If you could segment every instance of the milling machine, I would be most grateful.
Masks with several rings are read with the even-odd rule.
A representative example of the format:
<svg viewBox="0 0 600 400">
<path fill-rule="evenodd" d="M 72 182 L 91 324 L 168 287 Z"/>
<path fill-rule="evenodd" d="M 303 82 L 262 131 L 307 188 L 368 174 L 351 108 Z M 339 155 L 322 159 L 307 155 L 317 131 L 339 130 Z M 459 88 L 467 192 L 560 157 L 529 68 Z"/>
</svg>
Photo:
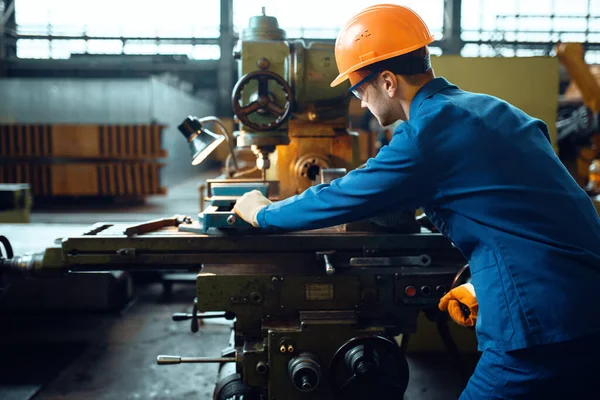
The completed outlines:
<svg viewBox="0 0 600 400">
<path fill-rule="evenodd" d="M 276 18 L 264 15 L 264 8 L 263 15 L 251 18 L 247 29 L 243 31 L 234 53 L 238 63 L 239 78 L 232 91 L 232 109 L 239 129 L 229 134 L 216 117 L 189 117 L 178 127 L 190 144 L 193 160 L 204 159 L 225 138 L 229 143 L 230 156 L 237 170 L 222 180 L 210 180 L 207 184 L 206 200 L 209 204 L 199 215 L 206 233 L 209 228 L 237 228 L 250 226 L 234 214 L 232 209 L 236 199 L 249 190 L 259 190 L 272 200 L 284 199 L 302 192 L 311 186 L 339 177 L 347 171 L 360 166 L 359 135 L 349 129 L 349 111 L 350 97 L 348 82 L 331 89 L 330 84 L 338 73 L 334 57 L 334 48 L 332 44 L 286 40 L 286 34 L 279 26 Z M 404 231 L 418 232 L 413 210 L 399 214 L 381 216 L 371 224 L 373 229 L 401 220 Z M 256 157 L 256 167 L 240 172 L 232 143 L 235 137 L 238 149 L 250 149 Z M 216 121 L 224 135 L 220 138 L 204 127 L 203 123 Z"/>
<path fill-rule="evenodd" d="M 234 321 L 230 345 L 219 358 L 158 356 L 158 364 L 199 363 L 221 363 L 220 375 L 214 394 L 214 400 L 237 399 L 363 399 L 370 395 L 379 398 L 401 398 L 409 382 L 409 370 L 403 351 L 394 338 L 402 334 L 415 333 L 418 314 L 425 310 L 436 310 L 439 299 L 452 285 L 464 262 L 462 255 L 441 234 L 431 233 L 410 234 L 349 231 L 345 225 L 317 231 L 277 234 L 266 232 L 254 235 L 243 231 L 214 229 L 207 234 L 189 232 L 196 224 L 184 219 L 179 226 L 165 227 L 152 232 L 128 235 L 124 224 L 100 223 L 81 235 L 63 238 L 62 242 L 39 253 L 0 259 L 0 268 L 3 272 L 44 276 L 85 271 L 197 271 L 197 292 L 192 314 L 173 315 L 174 320 L 192 320 L 191 331 L 198 331 L 201 318 L 223 317 Z"/>
<path fill-rule="evenodd" d="M 273 199 L 287 198 L 317 183 L 327 182 L 358 166 L 358 137 L 348 130 L 348 87 L 329 88 L 329 84 L 337 74 L 332 45 L 287 41 L 275 18 L 264 15 L 252 18 L 239 43 L 240 77 L 232 93 L 232 108 L 239 122 L 236 145 L 253 149 L 261 175 L 256 179 L 221 179 L 209 181 L 209 206 L 202 210 L 197 221 L 182 216 L 127 228 L 124 224 L 100 223 L 81 235 L 64 238 L 61 243 L 35 254 L 0 259 L 0 271 L 34 274 L 49 274 L 76 271 L 197 271 L 197 293 L 192 313 L 173 316 L 174 320 L 191 320 L 191 331 L 199 331 L 198 321 L 219 316 L 234 321 L 230 343 L 219 358 L 158 356 L 158 364 L 199 363 L 220 363 L 219 377 L 213 400 L 261 400 L 402 398 L 409 381 L 408 363 L 395 337 L 415 332 L 420 312 L 436 312 L 439 298 L 460 281 L 459 273 L 466 263 L 461 253 L 442 235 L 414 226 L 414 211 L 376 224 L 361 222 L 314 231 L 280 233 L 253 229 L 231 211 L 237 197 L 254 188 Z M 208 141 L 198 143 L 204 134 L 218 138 L 201 124 L 208 120 L 191 117 L 180 126 L 196 157 L 204 147 L 214 148 Z M 398 223 L 409 228 L 397 230 Z"/>
<path fill-rule="evenodd" d="M 350 99 L 347 85 L 331 88 L 329 83 L 338 75 L 332 45 L 320 43 L 306 43 L 300 40 L 288 41 L 285 34 L 274 17 L 262 15 L 250 19 L 249 27 L 243 31 L 234 55 L 238 62 L 239 79 L 233 88 L 232 107 L 240 128 L 235 132 L 238 147 L 250 147 L 257 157 L 257 166 L 267 180 L 279 181 L 280 196 L 284 198 L 301 192 L 319 181 L 319 170 L 329 168 L 344 168 L 349 170 L 359 166 L 358 135 L 348 129 L 348 110 Z"/>
</svg>

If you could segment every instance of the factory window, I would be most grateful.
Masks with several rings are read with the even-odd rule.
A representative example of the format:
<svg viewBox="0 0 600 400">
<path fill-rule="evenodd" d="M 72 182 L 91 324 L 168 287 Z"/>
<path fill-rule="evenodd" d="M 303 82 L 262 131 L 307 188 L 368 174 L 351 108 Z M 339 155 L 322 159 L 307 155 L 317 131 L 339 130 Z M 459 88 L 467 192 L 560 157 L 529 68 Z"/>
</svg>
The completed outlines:
<svg viewBox="0 0 600 400">
<path fill-rule="evenodd" d="M 220 16 L 220 0 L 173 0 L 168 3 L 157 0 L 112 0 L 94 1 L 72 0 L 16 0 L 17 44 L 17 56 L 24 58 L 67 58 L 79 54 L 173 54 L 195 59 L 217 59 L 221 56 L 218 44 Z M 594 0 L 462 0 L 461 38 L 465 45 L 460 53 L 464 56 L 499 56 L 503 57 L 553 55 L 554 42 L 565 41 L 585 42 L 588 49 L 585 60 L 589 63 L 600 63 L 600 1 Z M 234 29 L 239 34 L 247 27 L 250 18 L 261 14 L 264 6 L 267 15 L 276 17 L 289 38 L 301 38 L 334 40 L 341 27 L 350 16 L 367 6 L 382 2 L 378 0 L 351 2 L 344 0 L 304 0 L 300 2 L 233 0 Z M 396 3 L 409 6 L 419 13 L 429 26 L 436 39 L 443 40 L 444 0 L 404 0 Z M 432 53 L 439 54 L 442 50 L 435 48 Z"/>
<path fill-rule="evenodd" d="M 248 25 L 249 19 L 253 16 L 261 15 L 261 8 L 265 7 L 266 15 L 277 17 L 281 29 L 285 30 L 288 38 L 311 38 L 334 39 L 342 26 L 353 14 L 370 5 L 382 3 L 382 1 L 372 0 L 355 1 L 351 2 L 346 0 L 305 0 L 298 2 L 291 2 L 276 0 L 264 0 L 257 2 L 242 0 L 233 0 L 234 25 L 237 32 L 241 33 Z M 443 22 L 443 0 L 404 0 L 396 3 L 410 7 L 418 13 L 429 26 L 436 39 L 441 39 Z"/>
<path fill-rule="evenodd" d="M 466 43 L 461 53 L 464 56 L 520 56 L 553 55 L 554 44 L 558 42 L 569 42 L 598 43 L 600 36 L 600 2 L 589 0 L 514 0 L 498 1 L 476 0 L 462 0 L 461 39 Z M 597 51 L 589 51 L 586 55 L 587 62 L 598 62 Z"/>
<path fill-rule="evenodd" d="M 16 0 L 16 13 L 17 31 L 21 38 L 17 41 L 17 56 L 23 58 L 67 58 L 75 54 L 175 54 L 197 59 L 219 59 L 220 53 L 217 41 L 219 34 L 220 12 L 220 2 L 216 0 L 201 1 L 195 0 L 174 0 L 168 3 L 157 0 L 113 0 L 93 1 L 71 0 Z"/>
</svg>

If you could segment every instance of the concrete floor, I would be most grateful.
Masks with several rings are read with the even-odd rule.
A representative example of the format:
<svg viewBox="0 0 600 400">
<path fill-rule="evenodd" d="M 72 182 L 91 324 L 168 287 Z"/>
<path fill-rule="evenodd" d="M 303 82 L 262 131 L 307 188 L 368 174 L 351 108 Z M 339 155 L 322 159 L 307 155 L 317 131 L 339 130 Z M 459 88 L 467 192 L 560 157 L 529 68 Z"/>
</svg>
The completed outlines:
<svg viewBox="0 0 600 400">
<path fill-rule="evenodd" d="M 230 329 L 229 321 L 209 320 L 197 334 L 190 333 L 189 322 L 173 323 L 170 316 L 175 312 L 189 312 L 194 295 L 194 285 L 176 284 L 169 300 L 164 299 L 160 283 L 136 285 L 134 299 L 120 311 L 20 311 L 0 312 L 0 349 L 4 362 L 0 364 L 0 400 L 17 400 L 99 399 L 108 400 L 141 399 L 211 399 L 216 376 L 216 365 L 195 364 L 156 366 L 156 355 L 163 354 L 190 356 L 219 356 L 221 349 L 227 346 Z M 206 178 L 214 177 L 216 172 L 207 172 L 197 179 L 189 180 L 169 189 L 167 196 L 148 199 L 144 204 L 111 206 L 73 204 L 35 210 L 30 224 L 0 224 L 0 234 L 10 238 L 16 254 L 42 250 L 57 238 L 80 233 L 95 222 L 143 221 L 181 213 L 195 217 L 199 210 L 198 185 Z M 455 363 L 445 354 L 422 355 L 414 354 L 409 357 L 411 378 L 405 399 L 442 400 L 457 398 L 460 382 Z M 474 366 L 476 358 L 468 358 L 469 368 Z"/>
</svg>

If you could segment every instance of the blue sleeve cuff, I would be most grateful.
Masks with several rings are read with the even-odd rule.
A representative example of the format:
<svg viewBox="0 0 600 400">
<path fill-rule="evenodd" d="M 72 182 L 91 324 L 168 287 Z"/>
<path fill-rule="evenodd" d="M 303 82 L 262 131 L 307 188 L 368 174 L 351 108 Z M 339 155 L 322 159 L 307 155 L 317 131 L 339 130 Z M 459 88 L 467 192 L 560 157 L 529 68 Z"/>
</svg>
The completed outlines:
<svg viewBox="0 0 600 400">
<path fill-rule="evenodd" d="M 265 213 L 266 209 L 270 206 L 266 206 L 259 211 L 256 217 L 257 221 L 258 224 L 260 228 L 267 228 L 268 226 L 267 222 L 266 221 Z"/>
</svg>

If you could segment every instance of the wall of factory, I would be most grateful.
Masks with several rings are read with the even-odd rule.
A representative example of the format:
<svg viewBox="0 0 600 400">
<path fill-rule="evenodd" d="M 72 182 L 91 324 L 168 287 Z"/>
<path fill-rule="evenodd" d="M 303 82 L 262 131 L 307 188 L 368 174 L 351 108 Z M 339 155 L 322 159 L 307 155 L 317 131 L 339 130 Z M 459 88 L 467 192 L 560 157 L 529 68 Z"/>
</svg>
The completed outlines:
<svg viewBox="0 0 600 400">
<path fill-rule="evenodd" d="M 201 167 L 190 166 L 189 150 L 183 136 L 176 130 L 179 124 L 188 114 L 200 116 L 214 115 L 215 109 L 214 102 L 194 97 L 155 78 L 125 79 L 8 78 L 0 80 L 0 123 L 10 123 L 55 124 L 59 123 L 78 124 L 145 124 L 156 123 L 166 125 L 162 138 L 162 147 L 168 151 L 168 158 L 164 159 L 165 165 L 161 172 L 161 182 L 163 186 L 169 187 L 187 178 L 197 175 Z"/>
</svg>

